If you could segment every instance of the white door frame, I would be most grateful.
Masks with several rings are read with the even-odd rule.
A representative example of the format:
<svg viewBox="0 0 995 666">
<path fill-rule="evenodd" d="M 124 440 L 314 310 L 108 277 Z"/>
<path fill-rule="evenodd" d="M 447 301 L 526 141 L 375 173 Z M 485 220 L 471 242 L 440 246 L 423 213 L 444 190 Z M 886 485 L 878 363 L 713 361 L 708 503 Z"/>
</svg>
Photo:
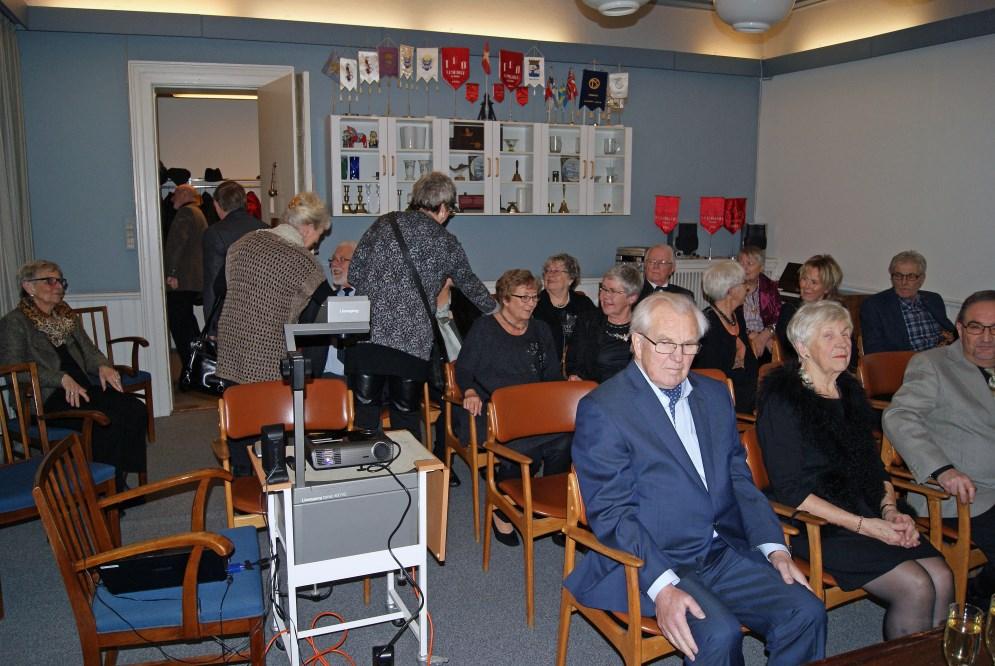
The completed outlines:
<svg viewBox="0 0 995 666">
<path fill-rule="evenodd" d="M 172 389 L 170 376 L 168 332 L 165 307 L 160 214 L 158 155 L 155 95 L 158 88 L 225 89 L 252 90 L 294 72 L 293 66 L 145 61 L 129 61 L 129 97 L 140 286 L 140 295 L 145 337 L 150 341 L 148 372 L 152 374 L 155 416 L 166 416 L 172 412 Z"/>
</svg>

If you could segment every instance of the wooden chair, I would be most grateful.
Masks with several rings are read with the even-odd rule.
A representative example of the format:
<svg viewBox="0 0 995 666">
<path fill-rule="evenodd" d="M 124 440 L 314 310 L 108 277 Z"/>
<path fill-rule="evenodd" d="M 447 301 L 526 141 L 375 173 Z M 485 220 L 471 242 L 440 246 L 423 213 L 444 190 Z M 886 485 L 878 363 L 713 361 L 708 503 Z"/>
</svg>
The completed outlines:
<svg viewBox="0 0 995 666">
<path fill-rule="evenodd" d="M 776 334 L 773 338 L 773 343 L 771 353 L 771 362 L 779 365 L 779 364 L 783 363 L 784 358 L 784 354 L 779 337 Z"/>
<path fill-rule="evenodd" d="M 564 584 L 561 590 L 556 666 L 565 666 L 572 612 L 578 612 L 600 632 L 621 655 L 626 666 L 635 666 L 677 652 L 676 648 L 662 635 L 654 617 L 642 616 L 640 601 L 643 592 L 639 589 L 638 574 L 644 562 L 630 553 L 607 547 L 588 529 L 585 509 L 576 473 L 570 472 L 567 482 L 567 517 L 563 530 L 566 536 L 564 560 L 564 580 L 571 574 L 575 566 L 577 543 L 624 566 L 628 604 L 628 613 L 615 613 L 586 606 L 579 602 Z M 635 623 L 630 618 L 639 618 Z"/>
<path fill-rule="evenodd" d="M 82 328 L 94 344 L 120 373 L 122 386 L 125 392 L 137 394 L 145 403 L 147 414 L 147 434 L 149 442 L 156 442 L 151 374 L 140 369 L 139 360 L 139 347 L 149 347 L 148 341 L 142 337 L 134 336 L 111 338 L 107 306 L 89 306 L 72 309 Z M 113 354 L 113 344 L 131 344 L 130 365 L 115 365 Z"/>
<path fill-rule="evenodd" d="M 488 571 L 491 536 L 489 527 L 495 509 L 501 510 L 522 536 L 525 567 L 526 618 L 529 626 L 534 626 L 534 539 L 561 531 L 566 519 L 567 473 L 531 478 L 530 469 L 532 459 L 506 446 L 511 441 L 530 436 L 574 432 L 577 403 L 598 384 L 587 381 L 554 381 L 510 386 L 494 390 L 488 406 L 489 433 L 484 446 L 486 450 L 486 506 L 483 533 L 483 570 Z M 518 464 L 520 476 L 497 483 L 494 475 L 498 456 Z"/>
<path fill-rule="evenodd" d="M 469 442 L 464 445 L 454 430 L 454 410 L 463 410 L 463 394 L 456 382 L 454 362 L 445 364 L 446 389 L 443 399 L 443 415 L 445 426 L 445 465 L 451 469 L 453 454 L 458 455 L 466 464 L 470 471 L 472 494 L 473 528 L 475 540 L 479 543 L 481 530 L 480 522 L 479 495 L 480 478 L 479 470 L 486 466 L 486 453 L 479 443 L 475 418 L 469 418 Z"/>
<path fill-rule="evenodd" d="M 893 352 L 879 352 L 861 356 L 857 366 L 857 376 L 873 408 L 881 411 L 889 406 L 892 395 L 901 387 L 908 362 L 915 353 L 911 351 L 897 351 Z"/>
<path fill-rule="evenodd" d="M 981 550 L 972 544 L 970 505 L 964 503 L 945 492 L 933 481 L 926 486 L 919 486 L 924 490 L 936 495 L 939 499 L 935 505 L 928 503 L 928 516 L 916 518 L 921 529 L 928 529 L 932 545 L 942 553 L 954 576 L 955 588 L 955 600 L 959 603 L 965 603 L 969 573 L 976 568 L 984 565 L 988 561 Z M 887 436 L 883 436 L 881 444 L 881 457 L 887 471 L 892 477 L 892 483 L 914 483 L 914 477 Z M 944 526 L 940 508 L 940 500 L 955 499 L 957 506 L 957 526 Z"/>
<path fill-rule="evenodd" d="M 34 500 L 68 594 L 74 614 L 85 666 L 97 666 L 105 662 L 115 664 L 118 648 L 168 643 L 208 641 L 211 653 L 191 660 L 198 664 L 246 661 L 261 665 L 265 663 L 264 644 L 265 607 L 259 566 L 231 574 L 230 581 L 197 584 L 197 572 L 204 549 L 242 561 L 259 562 L 260 554 L 255 529 L 239 528 L 216 533 L 205 532 L 206 501 L 211 483 L 231 476 L 220 469 L 197 470 L 98 500 L 83 447 L 74 434 L 53 448 L 40 465 L 33 490 Z M 116 547 L 104 511 L 148 494 L 175 490 L 186 486 L 195 488 L 190 532 L 153 539 Z M 190 549 L 182 586 L 115 596 L 101 583 L 95 567 L 138 555 L 178 549 Z M 221 651 L 212 638 L 249 635 L 249 653 Z"/>
<path fill-rule="evenodd" d="M 226 472 L 230 472 L 230 459 L 229 440 L 258 437 L 265 425 L 282 424 L 287 433 L 293 429 L 293 398 L 290 386 L 280 380 L 230 386 L 219 401 L 219 437 L 213 444 L 214 452 Z M 310 430 L 343 430 L 351 427 L 353 418 L 352 397 L 343 381 L 336 379 L 315 379 L 305 386 L 305 427 Z M 265 527 L 266 504 L 262 488 L 256 475 L 245 477 L 236 477 L 224 484 L 228 527 L 244 526 Z"/>
<path fill-rule="evenodd" d="M 735 403 L 735 392 L 733 382 L 722 370 L 714 368 L 694 368 L 690 371 L 702 376 L 707 377 L 723 383 L 727 386 L 734 405 Z M 756 419 L 756 415 L 737 411 L 736 414 L 738 430 L 742 431 L 751 424 L 755 423 Z"/>
</svg>

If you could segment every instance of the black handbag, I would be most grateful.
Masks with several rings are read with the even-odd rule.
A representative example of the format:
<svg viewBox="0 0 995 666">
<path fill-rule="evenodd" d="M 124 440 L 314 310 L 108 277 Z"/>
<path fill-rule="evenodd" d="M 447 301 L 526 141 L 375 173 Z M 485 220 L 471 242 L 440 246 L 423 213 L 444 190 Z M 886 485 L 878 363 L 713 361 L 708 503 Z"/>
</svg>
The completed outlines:
<svg viewBox="0 0 995 666">
<path fill-rule="evenodd" d="M 190 343 L 190 352 L 189 359 L 179 378 L 179 388 L 183 391 L 194 390 L 218 396 L 222 395 L 227 387 L 236 383 L 216 376 L 217 364 L 217 350 L 216 341 L 210 338 L 208 333 L 212 328 L 212 324 L 220 308 L 223 298 L 217 298 L 210 314 L 205 322 L 204 332 L 200 338 Z"/>
<path fill-rule="evenodd" d="M 441 392 L 445 390 L 445 378 L 444 365 L 449 362 L 445 344 L 442 338 L 436 318 L 432 310 L 426 293 L 416 269 L 410 257 L 407 244 L 404 240 L 394 214 L 390 214 L 389 222 L 401 250 L 402 255 L 408 268 L 422 301 L 429 319 L 433 334 L 433 345 L 430 351 L 428 377 L 429 385 Z"/>
</svg>

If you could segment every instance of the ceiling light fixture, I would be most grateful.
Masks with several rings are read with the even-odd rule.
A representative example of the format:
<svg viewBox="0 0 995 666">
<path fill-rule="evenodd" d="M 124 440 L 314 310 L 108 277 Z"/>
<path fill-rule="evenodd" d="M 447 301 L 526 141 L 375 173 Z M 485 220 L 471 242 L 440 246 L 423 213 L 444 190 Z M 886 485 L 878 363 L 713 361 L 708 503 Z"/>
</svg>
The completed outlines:
<svg viewBox="0 0 995 666">
<path fill-rule="evenodd" d="M 210 99 L 233 100 L 256 100 L 258 95 L 251 94 L 217 93 L 173 93 L 169 96 L 176 98 L 197 99 Z"/>
<path fill-rule="evenodd" d="M 791 10 L 794 4 L 794 0 L 714 0 L 714 6 L 720 18 L 739 32 L 754 33 L 766 32 L 775 24 L 784 19 Z"/>
<path fill-rule="evenodd" d="M 642 6 L 648 2 L 648 0 L 583 0 L 584 4 L 595 9 L 605 16 L 614 17 L 629 15 L 635 13 Z"/>
</svg>

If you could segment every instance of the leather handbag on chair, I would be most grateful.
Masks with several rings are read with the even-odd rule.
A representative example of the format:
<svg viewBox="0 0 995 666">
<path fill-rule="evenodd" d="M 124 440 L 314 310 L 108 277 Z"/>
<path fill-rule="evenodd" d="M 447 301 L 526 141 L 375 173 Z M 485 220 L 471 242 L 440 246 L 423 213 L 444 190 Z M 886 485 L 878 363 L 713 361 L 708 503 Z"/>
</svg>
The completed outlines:
<svg viewBox="0 0 995 666">
<path fill-rule="evenodd" d="M 235 383 L 221 378 L 216 375 L 217 365 L 217 348 L 216 341 L 209 336 L 208 331 L 212 330 L 212 324 L 219 311 L 223 298 L 217 298 L 205 323 L 204 332 L 199 339 L 191 342 L 189 359 L 182 371 L 179 380 L 179 387 L 181 391 L 195 390 L 213 395 L 222 395 L 225 389 Z"/>
</svg>

